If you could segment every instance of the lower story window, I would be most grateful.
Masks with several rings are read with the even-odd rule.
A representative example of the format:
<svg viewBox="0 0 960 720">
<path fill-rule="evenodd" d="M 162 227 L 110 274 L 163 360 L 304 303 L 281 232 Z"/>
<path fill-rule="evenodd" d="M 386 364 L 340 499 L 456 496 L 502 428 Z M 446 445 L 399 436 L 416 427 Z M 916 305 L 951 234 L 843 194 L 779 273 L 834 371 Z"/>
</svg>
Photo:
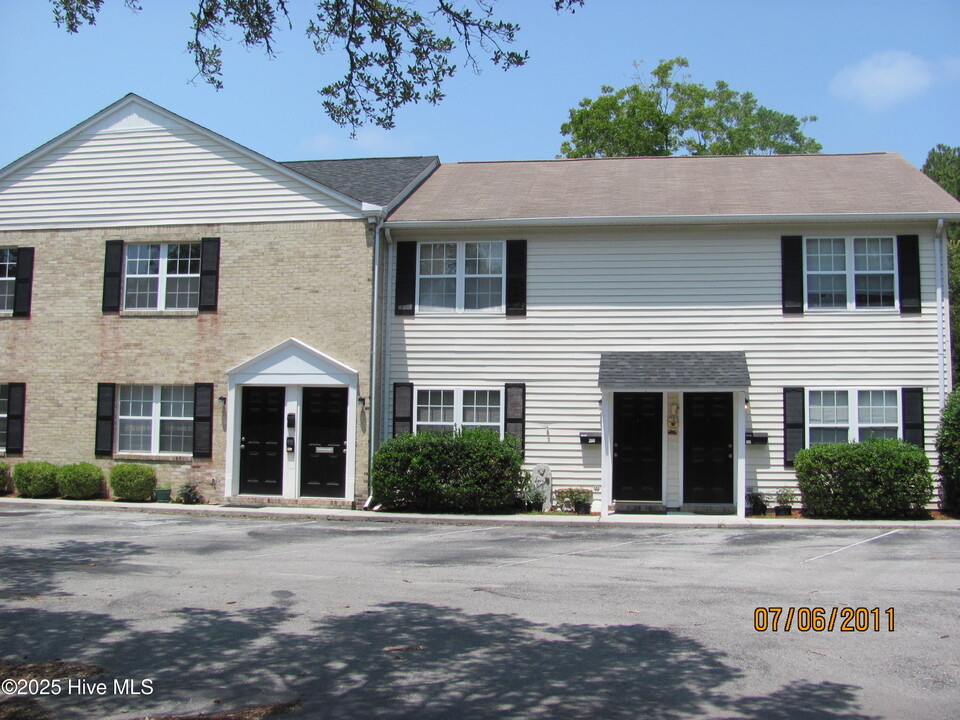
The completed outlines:
<svg viewBox="0 0 960 720">
<path fill-rule="evenodd" d="M 166 386 L 132 385 L 118 387 L 118 424 L 117 447 L 119 452 L 154 454 L 191 454 L 193 449 L 194 386 Z"/>
<path fill-rule="evenodd" d="M 851 442 L 862 442 L 871 438 L 894 438 L 901 437 L 899 395 L 897 390 L 810 390 L 808 395 L 809 445 Z"/>
<path fill-rule="evenodd" d="M 459 427 L 490 427 L 502 433 L 502 394 L 500 390 L 460 389 L 416 389 L 416 432 L 431 432 L 448 433 L 453 432 Z"/>
</svg>

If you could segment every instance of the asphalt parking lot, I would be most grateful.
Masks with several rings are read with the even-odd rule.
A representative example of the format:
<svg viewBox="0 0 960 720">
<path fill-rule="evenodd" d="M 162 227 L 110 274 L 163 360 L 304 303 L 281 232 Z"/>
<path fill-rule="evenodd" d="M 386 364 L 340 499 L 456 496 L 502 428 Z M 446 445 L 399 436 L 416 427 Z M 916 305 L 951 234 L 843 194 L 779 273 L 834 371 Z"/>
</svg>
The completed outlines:
<svg viewBox="0 0 960 720">
<path fill-rule="evenodd" d="M 960 530 L 953 528 L 651 528 L 440 525 L 202 517 L 4 507 L 0 511 L 0 660 L 88 662 L 105 668 L 109 691 L 102 695 L 81 687 L 40 698 L 53 717 L 112 719 L 222 711 L 251 705 L 298 700 L 300 706 L 282 718 L 733 718 L 762 720 L 796 718 L 957 718 L 960 707 Z"/>
</svg>

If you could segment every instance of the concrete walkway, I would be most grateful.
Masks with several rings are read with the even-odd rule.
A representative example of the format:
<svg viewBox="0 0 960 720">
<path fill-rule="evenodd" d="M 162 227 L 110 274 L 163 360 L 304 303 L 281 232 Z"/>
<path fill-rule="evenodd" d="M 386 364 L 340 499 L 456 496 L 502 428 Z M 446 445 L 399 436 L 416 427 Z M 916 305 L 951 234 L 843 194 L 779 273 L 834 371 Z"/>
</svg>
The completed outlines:
<svg viewBox="0 0 960 720">
<path fill-rule="evenodd" d="M 794 518 L 740 518 L 733 516 L 674 513 L 663 515 L 643 514 L 611 514 L 605 517 L 600 516 L 511 514 L 507 515 L 466 515 L 376 512 L 372 511 L 281 506 L 189 505 L 158 503 L 138 503 L 96 500 L 29 499 L 0 497 L 0 509 L 31 508 L 68 511 L 127 512 L 233 517 L 250 517 L 288 519 L 318 519 L 336 521 L 351 521 L 464 525 L 540 525 L 544 526 L 663 527 L 681 526 L 707 528 L 809 528 L 813 527 L 836 528 L 960 528 L 960 520 L 837 520 Z"/>
</svg>

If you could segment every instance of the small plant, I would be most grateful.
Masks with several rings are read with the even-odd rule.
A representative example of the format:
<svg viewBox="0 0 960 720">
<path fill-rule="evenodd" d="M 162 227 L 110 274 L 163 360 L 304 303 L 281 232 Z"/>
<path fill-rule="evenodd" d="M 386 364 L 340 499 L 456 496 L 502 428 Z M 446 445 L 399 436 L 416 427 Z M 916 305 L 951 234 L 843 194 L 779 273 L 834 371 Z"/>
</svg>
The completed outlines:
<svg viewBox="0 0 960 720">
<path fill-rule="evenodd" d="M 588 503 L 592 505 L 593 499 L 593 492 L 585 488 L 566 488 L 554 491 L 555 502 L 557 506 L 567 509 L 568 503 L 571 510 L 575 510 L 578 504 Z"/>
<path fill-rule="evenodd" d="M 781 488 L 776 494 L 776 500 L 777 506 L 784 507 L 792 507 L 793 503 L 794 503 L 796 494 L 794 490 L 790 488 Z"/>
<path fill-rule="evenodd" d="M 960 510 L 960 391 L 955 391 L 947 398 L 936 439 L 936 447 L 939 454 L 940 498 L 940 505 L 943 510 L 954 511 Z"/>
<path fill-rule="evenodd" d="M 199 504 L 203 504 L 205 500 L 202 494 L 201 494 L 195 481 L 188 481 L 179 487 L 175 498 L 175 502 L 188 505 Z"/>
<path fill-rule="evenodd" d="M 14 466 L 13 473 L 14 484 L 17 492 L 21 497 L 31 498 L 48 497 L 56 495 L 58 491 L 57 480 L 57 468 L 53 463 L 33 461 L 29 462 L 21 462 Z"/>
<path fill-rule="evenodd" d="M 761 516 L 766 514 L 768 505 L 766 497 L 762 492 L 756 491 L 751 491 L 746 493 L 746 501 L 748 514 Z"/>
<path fill-rule="evenodd" d="M 157 481 L 153 468 L 141 464 L 121 463 L 114 466 L 110 472 L 110 487 L 115 498 L 119 500 L 138 502 L 149 501 L 153 496 Z"/>
<path fill-rule="evenodd" d="M 104 473 L 98 466 L 88 463 L 78 463 L 60 467 L 57 473 L 57 482 L 61 494 L 65 497 L 75 499 L 87 499 L 101 496 L 103 488 Z"/>
<path fill-rule="evenodd" d="M 10 465 L 0 461 L 0 494 L 7 494 L 10 490 L 10 486 L 11 476 Z"/>
</svg>

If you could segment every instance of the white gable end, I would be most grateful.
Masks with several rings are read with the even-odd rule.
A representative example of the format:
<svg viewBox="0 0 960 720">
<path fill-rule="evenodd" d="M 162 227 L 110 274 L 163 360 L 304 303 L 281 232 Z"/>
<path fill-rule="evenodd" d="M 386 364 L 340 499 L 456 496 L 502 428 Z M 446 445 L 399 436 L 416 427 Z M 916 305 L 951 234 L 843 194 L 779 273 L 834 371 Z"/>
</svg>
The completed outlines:
<svg viewBox="0 0 960 720">
<path fill-rule="evenodd" d="M 336 194 L 235 143 L 134 97 L 119 103 L 11 166 L 0 178 L 0 230 L 314 220 L 360 218 L 360 203 Z"/>
</svg>

